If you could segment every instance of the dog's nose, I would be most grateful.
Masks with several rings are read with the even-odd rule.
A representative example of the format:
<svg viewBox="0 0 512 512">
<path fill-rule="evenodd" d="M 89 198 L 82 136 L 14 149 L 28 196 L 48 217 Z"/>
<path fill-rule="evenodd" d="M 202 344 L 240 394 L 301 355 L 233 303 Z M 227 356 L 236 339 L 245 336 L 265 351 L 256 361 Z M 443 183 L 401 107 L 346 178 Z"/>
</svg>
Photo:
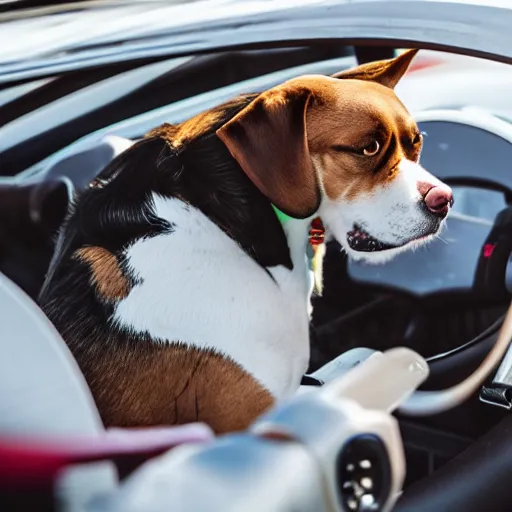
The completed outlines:
<svg viewBox="0 0 512 512">
<path fill-rule="evenodd" d="M 428 209 L 435 214 L 442 217 L 446 216 L 450 208 L 454 202 L 452 190 L 447 185 L 441 185 L 430 187 L 423 196 L 424 201 Z"/>
</svg>

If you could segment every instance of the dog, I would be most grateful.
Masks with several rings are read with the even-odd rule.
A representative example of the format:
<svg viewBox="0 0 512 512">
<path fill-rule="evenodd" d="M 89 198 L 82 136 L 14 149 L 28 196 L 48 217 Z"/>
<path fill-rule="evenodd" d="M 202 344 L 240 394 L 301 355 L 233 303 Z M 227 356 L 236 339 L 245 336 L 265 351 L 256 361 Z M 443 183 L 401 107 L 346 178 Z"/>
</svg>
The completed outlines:
<svg viewBox="0 0 512 512">
<path fill-rule="evenodd" d="M 106 426 L 134 427 L 202 421 L 219 433 L 242 430 L 273 405 L 297 392 L 309 361 L 309 324 L 313 283 L 308 242 L 312 221 L 320 217 L 328 236 L 336 238 L 350 257 L 378 263 L 428 240 L 437 234 L 453 202 L 452 191 L 418 164 L 423 136 L 393 89 L 408 68 L 417 50 L 409 50 L 392 59 L 369 63 L 329 76 L 300 76 L 261 93 L 242 96 L 180 124 L 159 126 L 114 159 L 74 202 L 57 238 L 56 250 L 40 295 L 40 305 L 68 344 L 84 374 Z"/>
</svg>

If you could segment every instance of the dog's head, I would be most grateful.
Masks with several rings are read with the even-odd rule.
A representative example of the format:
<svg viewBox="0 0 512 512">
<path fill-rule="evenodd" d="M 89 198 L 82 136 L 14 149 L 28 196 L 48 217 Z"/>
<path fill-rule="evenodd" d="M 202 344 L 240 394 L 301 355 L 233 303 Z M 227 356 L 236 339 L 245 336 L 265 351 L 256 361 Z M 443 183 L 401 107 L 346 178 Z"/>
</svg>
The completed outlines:
<svg viewBox="0 0 512 512">
<path fill-rule="evenodd" d="M 451 190 L 418 164 L 423 139 L 415 122 L 394 93 L 394 87 L 406 71 L 416 51 L 411 50 L 394 59 L 366 64 L 332 76 L 305 76 L 294 79 L 263 93 L 216 132 L 245 172 L 274 205 L 292 217 L 301 218 L 320 215 L 328 229 L 353 258 L 382 261 L 413 244 L 417 244 L 433 236 L 439 229 L 453 202 Z"/>
</svg>

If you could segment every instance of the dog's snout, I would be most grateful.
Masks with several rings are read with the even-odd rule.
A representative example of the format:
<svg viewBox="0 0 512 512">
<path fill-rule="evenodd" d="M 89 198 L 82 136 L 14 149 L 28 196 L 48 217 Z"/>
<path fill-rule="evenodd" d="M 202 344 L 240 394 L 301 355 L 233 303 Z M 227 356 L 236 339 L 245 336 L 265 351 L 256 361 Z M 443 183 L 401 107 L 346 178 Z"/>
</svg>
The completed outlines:
<svg viewBox="0 0 512 512">
<path fill-rule="evenodd" d="M 429 211 L 439 216 L 445 217 L 454 202 L 452 190 L 446 185 L 441 185 L 431 186 L 428 188 L 423 184 L 418 187 L 418 188 Z"/>
</svg>

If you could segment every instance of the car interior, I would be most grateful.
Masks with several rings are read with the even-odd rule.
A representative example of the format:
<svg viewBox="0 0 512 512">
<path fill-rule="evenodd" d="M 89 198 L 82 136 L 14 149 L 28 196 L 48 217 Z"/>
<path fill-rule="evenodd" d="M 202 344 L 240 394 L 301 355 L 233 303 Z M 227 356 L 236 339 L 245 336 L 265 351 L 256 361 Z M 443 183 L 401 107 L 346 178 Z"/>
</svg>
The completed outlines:
<svg viewBox="0 0 512 512">
<path fill-rule="evenodd" d="M 421 389 L 442 389 L 460 382 L 477 368 L 495 341 L 512 294 L 508 264 L 512 246 L 512 178 L 509 167 L 512 157 L 512 125 L 506 114 L 500 116 L 470 105 L 440 104 L 414 114 L 425 139 L 421 163 L 453 188 L 456 203 L 443 233 L 424 249 L 401 255 L 385 265 L 371 266 L 349 261 L 337 242 L 328 242 L 324 266 L 324 292 L 315 298 L 311 332 L 311 373 L 349 349 L 362 346 L 382 351 L 397 346 L 411 347 L 428 360 L 431 374 Z M 0 143 L 0 271 L 9 288 L 0 317 L 12 340 L 25 335 L 18 333 L 21 319 L 7 301 L 36 299 L 52 256 L 56 235 L 72 201 L 114 157 L 164 119 L 175 123 L 234 94 L 264 89 L 287 78 L 304 72 L 331 73 L 360 62 L 389 57 L 396 50 L 385 47 L 358 47 L 324 44 L 308 47 L 237 51 L 194 57 L 128 92 L 77 116 L 70 115 L 48 130 L 25 131 L 27 137 Z M 493 384 L 489 378 L 488 387 L 458 407 L 439 415 L 413 418 L 397 413 L 406 453 L 407 473 L 404 493 L 395 510 L 441 510 L 440 501 L 461 493 L 461 484 L 480 486 L 482 500 L 463 510 L 502 510 L 488 505 L 512 497 L 504 478 L 512 458 L 502 445 L 510 426 L 509 412 L 512 400 L 506 389 L 499 398 L 489 392 Z M 47 109 L 47 116 L 60 99 L 102 86 L 121 74 L 132 72 L 134 64 L 124 63 L 86 71 L 70 72 L 15 95 L 12 91 L 21 83 L 0 86 L 0 117 L 5 125 L 21 129 L 39 109 Z M 90 424 L 90 431 L 101 429 L 89 397 L 83 395 L 85 420 L 80 416 L 68 419 L 72 423 Z M 50 357 L 33 339 L 15 356 L 18 363 L 34 357 L 40 362 Z M 59 385 L 52 392 L 62 396 L 61 403 L 76 400 L 65 393 L 76 384 L 64 384 L 78 368 L 67 369 Z M 476 466 L 484 460 L 495 482 L 485 490 L 478 482 Z M 4 366 L 14 360 L 0 355 L 0 371 L 11 384 L 21 379 L 19 372 L 4 373 Z M 47 379 L 34 370 L 40 366 L 26 361 L 22 374 L 33 372 L 33 387 Z M 51 411 L 39 417 L 55 418 Z M 30 400 L 47 400 L 44 395 Z"/>
</svg>

